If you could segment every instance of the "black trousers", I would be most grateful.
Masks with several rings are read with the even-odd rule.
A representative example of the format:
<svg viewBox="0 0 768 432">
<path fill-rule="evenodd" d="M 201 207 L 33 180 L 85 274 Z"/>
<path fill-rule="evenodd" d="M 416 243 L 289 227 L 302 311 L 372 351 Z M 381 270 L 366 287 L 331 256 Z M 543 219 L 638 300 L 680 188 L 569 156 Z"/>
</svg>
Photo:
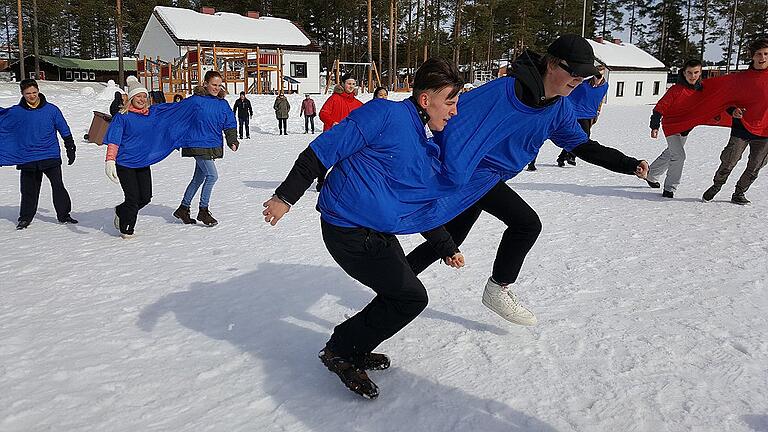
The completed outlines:
<svg viewBox="0 0 768 432">
<path fill-rule="evenodd" d="M 151 201 L 152 193 L 152 180 L 150 167 L 136 168 L 129 168 L 116 164 L 117 172 L 124 195 L 124 202 L 116 206 L 115 210 L 120 222 L 120 232 L 124 234 L 133 234 L 139 210 L 147 205 Z"/>
<path fill-rule="evenodd" d="M 63 183 L 61 165 L 59 163 L 52 166 L 31 169 L 23 168 L 20 172 L 20 185 L 21 199 L 19 221 L 32 221 L 37 211 L 43 175 L 47 177 L 51 185 L 53 203 L 57 216 L 57 220 L 61 220 L 69 215 L 71 211 L 71 199 Z"/>
<path fill-rule="evenodd" d="M 245 137 L 249 137 L 250 133 L 249 132 L 249 119 L 248 117 L 242 118 L 238 117 L 239 129 L 239 137 L 242 139 L 243 135 L 245 129 Z"/>
<path fill-rule="evenodd" d="M 287 118 L 282 119 L 278 118 L 278 121 L 279 129 L 281 133 L 284 131 L 287 133 Z"/>
<path fill-rule="evenodd" d="M 383 341 L 391 337 L 403 328 L 415 318 L 426 308 L 428 301 L 426 289 L 410 268 L 401 245 L 395 236 L 363 228 L 349 228 L 339 227 L 322 221 L 321 225 L 324 242 L 332 257 L 347 274 L 373 290 L 376 294 L 373 300 L 357 314 L 336 326 L 328 344 L 332 350 L 342 356 L 353 359 L 370 352 Z"/>
<path fill-rule="evenodd" d="M 535 243 L 542 229 L 541 222 L 536 212 L 515 192 L 505 182 L 500 182 L 477 202 L 444 226 L 452 236 L 457 246 L 461 245 L 482 211 L 486 211 L 507 225 L 502 237 L 493 266 L 492 276 L 495 281 L 502 284 L 512 283 L 516 281 L 526 256 Z M 407 257 L 410 266 L 413 271 L 417 275 L 440 258 L 426 241 L 414 249 Z"/>
<path fill-rule="evenodd" d="M 311 126 L 311 130 L 313 134 L 315 129 L 314 122 L 314 117 L 316 116 L 312 115 L 314 116 L 305 116 L 305 133 L 309 131 L 310 129 L 310 124 Z"/>
<path fill-rule="evenodd" d="M 591 133 L 591 128 L 594 122 L 594 119 L 578 119 L 577 121 L 589 138 Z M 575 161 L 576 157 L 574 154 L 569 152 L 563 149 L 557 160 L 564 162 L 569 159 Z"/>
</svg>

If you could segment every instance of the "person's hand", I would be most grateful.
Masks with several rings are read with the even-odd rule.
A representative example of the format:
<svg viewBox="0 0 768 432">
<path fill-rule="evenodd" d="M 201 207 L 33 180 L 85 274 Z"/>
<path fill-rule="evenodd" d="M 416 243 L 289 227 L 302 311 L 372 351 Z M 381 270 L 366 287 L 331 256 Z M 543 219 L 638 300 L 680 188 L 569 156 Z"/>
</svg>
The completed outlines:
<svg viewBox="0 0 768 432">
<path fill-rule="evenodd" d="M 333 125 L 334 126 L 339 124 L 339 122 L 334 122 Z"/>
<path fill-rule="evenodd" d="M 116 169 L 116 162 L 113 160 L 108 160 L 105 164 L 105 173 L 108 179 L 115 183 L 119 184 L 120 181 Z"/>
<path fill-rule="evenodd" d="M 659 130 L 657 129 L 652 129 L 651 132 L 651 138 L 656 139 L 658 138 L 658 134 Z"/>
<path fill-rule="evenodd" d="M 746 110 L 746 108 L 735 108 L 732 115 L 733 118 L 739 119 L 743 118 L 743 116 Z"/>
<path fill-rule="evenodd" d="M 66 147 L 66 152 L 68 163 L 68 165 L 72 165 L 75 161 L 76 155 L 76 148 L 73 146 L 69 147 Z"/>
<path fill-rule="evenodd" d="M 231 143 L 228 143 L 228 146 L 231 150 L 236 152 L 237 151 L 239 147 L 239 142 L 237 141 L 235 141 Z"/>
<path fill-rule="evenodd" d="M 649 169 L 649 165 L 647 161 L 643 160 L 641 160 L 635 171 L 635 175 L 639 178 L 644 179 L 646 179 Z"/>
<path fill-rule="evenodd" d="M 463 267 L 465 263 L 465 260 L 463 255 L 460 251 L 452 256 L 443 258 L 445 264 L 449 266 L 457 269 Z"/>
<path fill-rule="evenodd" d="M 273 226 L 277 224 L 280 219 L 290 210 L 290 206 L 275 196 L 274 196 L 267 201 L 262 204 L 265 209 L 262 213 L 266 222 Z"/>
</svg>

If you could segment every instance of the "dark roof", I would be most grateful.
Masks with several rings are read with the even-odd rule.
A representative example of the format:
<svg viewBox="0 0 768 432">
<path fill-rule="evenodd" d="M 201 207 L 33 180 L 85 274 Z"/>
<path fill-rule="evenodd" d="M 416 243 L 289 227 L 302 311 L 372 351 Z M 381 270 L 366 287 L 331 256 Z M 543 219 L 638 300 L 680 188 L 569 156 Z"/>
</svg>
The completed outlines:
<svg viewBox="0 0 768 432">
<path fill-rule="evenodd" d="M 41 61 L 48 63 L 63 69 L 91 70 L 94 71 L 119 71 L 118 59 L 84 59 L 39 55 Z M 136 71 L 137 68 L 135 59 L 130 58 L 124 58 L 124 71 Z M 34 55 L 29 55 L 24 58 L 34 58 Z M 13 66 L 19 62 L 17 61 L 8 66 Z"/>
</svg>

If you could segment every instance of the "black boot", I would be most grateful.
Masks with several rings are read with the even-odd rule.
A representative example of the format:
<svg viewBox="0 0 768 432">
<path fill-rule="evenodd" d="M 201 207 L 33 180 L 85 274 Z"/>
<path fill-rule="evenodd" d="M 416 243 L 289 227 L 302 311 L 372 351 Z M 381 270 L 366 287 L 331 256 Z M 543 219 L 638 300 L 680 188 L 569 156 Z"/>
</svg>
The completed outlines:
<svg viewBox="0 0 768 432">
<path fill-rule="evenodd" d="M 77 224 L 78 222 L 79 221 L 71 217 L 71 215 L 67 215 L 63 217 L 59 219 L 58 219 L 60 223 L 66 224 L 67 223 L 73 224 Z"/>
<path fill-rule="evenodd" d="M 16 228 L 18 230 L 26 229 L 31 223 L 31 221 L 25 220 L 19 220 L 17 225 Z"/>
<path fill-rule="evenodd" d="M 340 356 L 334 353 L 326 346 L 318 355 L 323 364 L 332 372 L 336 374 L 347 388 L 363 397 L 370 399 L 375 399 L 379 393 L 376 385 L 367 375 L 364 369 L 351 360 Z"/>
<path fill-rule="evenodd" d="M 702 197 L 703 201 L 711 201 L 720 190 L 721 186 L 717 185 L 713 185 L 705 191 Z"/>
<path fill-rule="evenodd" d="M 661 186 L 659 182 L 654 182 L 646 179 L 647 184 L 652 188 L 660 188 Z"/>
<path fill-rule="evenodd" d="M 731 202 L 735 204 L 744 205 L 748 205 L 751 201 L 747 199 L 743 193 L 742 193 L 737 192 L 732 195 Z"/>
<path fill-rule="evenodd" d="M 196 221 L 190 217 L 190 208 L 186 206 L 180 205 L 178 209 L 174 211 L 173 216 L 181 220 L 185 224 L 196 224 Z"/>
<path fill-rule="evenodd" d="M 207 207 L 203 208 L 201 207 L 198 214 L 196 219 L 202 223 L 207 226 L 214 226 L 218 224 L 218 222 L 212 215 Z"/>
<path fill-rule="evenodd" d="M 667 198 L 674 198 L 674 194 L 672 191 L 664 190 L 662 194 L 662 197 Z"/>
</svg>

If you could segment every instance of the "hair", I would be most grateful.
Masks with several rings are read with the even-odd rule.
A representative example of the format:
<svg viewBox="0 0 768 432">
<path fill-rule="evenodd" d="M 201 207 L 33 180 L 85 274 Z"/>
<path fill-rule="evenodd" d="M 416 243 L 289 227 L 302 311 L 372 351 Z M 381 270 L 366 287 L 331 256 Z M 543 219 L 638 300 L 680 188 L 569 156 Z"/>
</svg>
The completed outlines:
<svg viewBox="0 0 768 432">
<path fill-rule="evenodd" d="M 374 98 L 378 97 L 378 93 L 383 90 L 384 91 L 388 94 L 389 92 L 387 88 L 380 86 L 376 88 L 373 93 Z"/>
<path fill-rule="evenodd" d="M 241 96 L 245 96 L 245 92 L 243 91 L 241 91 L 240 94 Z"/>
<path fill-rule="evenodd" d="M 34 87 L 39 90 L 39 87 L 37 82 L 33 79 L 25 79 L 21 81 L 19 85 L 20 85 L 21 92 L 24 92 L 27 88 L 32 87 Z"/>
<path fill-rule="evenodd" d="M 546 52 L 542 57 L 539 64 L 538 63 L 537 68 L 542 78 L 547 75 L 548 69 L 549 64 L 553 67 L 557 66 L 563 61 L 560 58 Z"/>
<path fill-rule="evenodd" d="M 762 37 L 757 39 L 750 43 L 748 49 L 750 57 L 754 56 L 757 51 L 764 48 L 768 48 L 768 37 Z"/>
<path fill-rule="evenodd" d="M 703 65 L 701 61 L 697 59 L 688 59 L 683 65 L 682 70 L 684 70 L 688 68 L 701 67 Z"/>
<path fill-rule="evenodd" d="M 208 82 L 213 78 L 218 77 L 219 79 L 223 79 L 221 74 L 217 71 L 213 70 L 209 70 L 204 76 L 204 82 Z"/>
<path fill-rule="evenodd" d="M 173 100 L 174 102 L 178 102 L 183 100 L 185 98 L 182 95 L 177 93 L 177 94 L 174 95 Z"/>
<path fill-rule="evenodd" d="M 464 83 L 456 65 L 445 60 L 437 58 L 430 58 L 421 65 L 417 70 L 415 74 L 413 86 L 413 96 L 417 97 L 422 93 L 429 91 L 439 91 L 447 87 L 453 88 L 447 97 L 451 98 L 455 97 L 461 90 Z"/>
</svg>

